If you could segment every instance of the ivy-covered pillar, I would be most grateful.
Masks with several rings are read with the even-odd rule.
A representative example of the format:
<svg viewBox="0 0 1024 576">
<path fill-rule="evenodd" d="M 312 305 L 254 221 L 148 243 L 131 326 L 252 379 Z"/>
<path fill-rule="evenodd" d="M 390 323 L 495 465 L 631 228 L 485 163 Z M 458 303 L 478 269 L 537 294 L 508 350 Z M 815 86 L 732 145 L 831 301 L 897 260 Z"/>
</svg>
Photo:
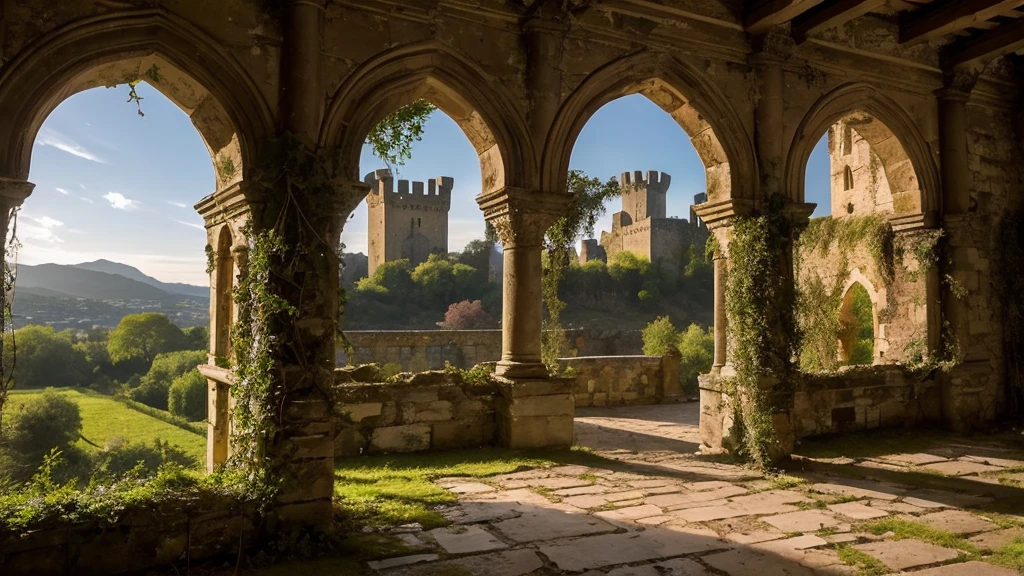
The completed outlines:
<svg viewBox="0 0 1024 576">
<path fill-rule="evenodd" d="M 942 226 L 945 234 L 935 279 L 938 296 L 941 300 L 941 346 L 937 352 L 950 365 L 940 378 L 942 389 L 942 416 L 946 427 L 959 431 L 992 427 L 1005 404 L 1001 360 L 991 344 L 995 327 L 991 321 L 992 282 L 988 279 L 991 267 L 988 255 L 992 249 L 991 223 L 983 216 L 991 207 L 979 206 L 982 196 L 976 193 L 969 163 L 968 105 L 971 93 L 981 70 L 979 65 L 947 71 L 944 78 L 944 87 L 936 92 L 938 105 L 939 157 L 942 182 Z"/>
<path fill-rule="evenodd" d="M 572 445 L 574 404 L 571 392 L 571 380 L 551 377 L 541 357 L 542 319 L 542 245 L 545 231 L 567 209 L 570 199 L 568 195 L 506 187 L 501 190 L 477 198 L 486 220 L 493 226 L 503 246 L 504 269 L 503 275 L 502 356 L 495 373 L 499 377 L 501 394 L 496 406 L 499 441 L 507 447 L 522 448 Z"/>
</svg>

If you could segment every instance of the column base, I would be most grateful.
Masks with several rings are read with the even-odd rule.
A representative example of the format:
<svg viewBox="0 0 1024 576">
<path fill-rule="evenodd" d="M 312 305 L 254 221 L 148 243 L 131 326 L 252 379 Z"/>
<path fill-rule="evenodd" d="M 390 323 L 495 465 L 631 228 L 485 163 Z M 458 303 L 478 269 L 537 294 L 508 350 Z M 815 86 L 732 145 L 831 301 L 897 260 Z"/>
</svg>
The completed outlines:
<svg viewBox="0 0 1024 576">
<path fill-rule="evenodd" d="M 499 393 L 495 402 L 498 438 L 499 444 L 504 447 L 521 449 L 526 448 L 568 447 L 574 444 L 573 422 L 574 414 L 574 398 L 572 394 L 573 379 L 548 377 L 544 378 L 515 379 L 504 376 L 497 378 Z"/>
<path fill-rule="evenodd" d="M 542 380 L 549 378 L 549 372 L 546 365 L 541 362 L 521 362 L 501 360 L 496 363 L 495 375 L 506 378 L 516 380 Z"/>
<path fill-rule="evenodd" d="M 988 361 L 968 362 L 955 366 L 940 376 L 943 424 L 946 428 L 956 432 L 966 432 L 990 429 L 997 423 L 1000 407 L 1005 406 L 1005 398 L 997 375 Z"/>
<path fill-rule="evenodd" d="M 699 427 L 702 443 L 701 451 L 709 453 L 733 453 L 742 448 L 743 442 L 741 403 L 745 400 L 736 394 L 734 377 L 730 375 L 707 374 L 698 376 L 701 409 Z M 776 443 L 771 452 L 772 461 L 786 460 L 792 452 L 795 440 L 790 419 L 791 407 L 777 407 L 772 417 L 772 422 Z M 767 381 L 760 384 L 767 393 L 776 383 Z"/>
</svg>

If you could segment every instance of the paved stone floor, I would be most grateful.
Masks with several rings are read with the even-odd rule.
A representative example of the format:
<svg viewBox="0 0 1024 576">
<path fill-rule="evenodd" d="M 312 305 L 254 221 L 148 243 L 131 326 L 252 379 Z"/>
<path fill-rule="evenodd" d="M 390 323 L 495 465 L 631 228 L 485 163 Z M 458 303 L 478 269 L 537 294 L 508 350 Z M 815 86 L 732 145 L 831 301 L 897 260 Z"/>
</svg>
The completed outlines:
<svg viewBox="0 0 1024 576">
<path fill-rule="evenodd" d="M 995 503 L 1024 502 L 1024 491 L 1018 481 L 1024 474 L 1024 455 L 1010 447 L 950 443 L 942 449 L 918 453 L 896 453 L 860 459 L 797 459 L 786 478 L 769 479 L 748 468 L 695 457 L 697 405 L 579 410 L 577 425 L 578 441 L 614 463 L 606 468 L 564 466 L 481 479 L 447 478 L 437 482 L 460 495 L 458 504 L 443 511 L 454 525 L 429 531 L 408 530 L 400 536 L 412 550 L 411 554 L 372 563 L 370 567 L 387 576 L 506 576 L 580 574 L 587 576 L 741 575 L 774 576 L 904 573 L 926 576 L 1004 576 L 1017 572 L 983 562 L 985 553 L 1024 536 L 1024 505 L 992 513 Z M 974 553 L 910 538 L 897 540 L 893 532 L 873 534 L 867 525 L 887 518 L 910 521 L 962 537 L 976 549 Z M 862 572 L 840 559 L 839 551 L 877 559 L 874 572 Z"/>
</svg>

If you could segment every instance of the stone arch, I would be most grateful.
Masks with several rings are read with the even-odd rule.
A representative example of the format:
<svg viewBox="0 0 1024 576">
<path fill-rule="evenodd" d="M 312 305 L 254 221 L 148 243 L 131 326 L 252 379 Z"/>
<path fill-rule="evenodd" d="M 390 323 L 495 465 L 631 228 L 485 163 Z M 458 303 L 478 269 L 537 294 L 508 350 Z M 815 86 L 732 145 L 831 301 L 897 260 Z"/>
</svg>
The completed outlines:
<svg viewBox="0 0 1024 576">
<path fill-rule="evenodd" d="M 0 116 L 11 121 L 0 125 L 0 175 L 20 179 L 28 177 L 34 139 L 45 118 L 67 97 L 87 89 L 141 79 L 151 84 L 188 114 L 210 151 L 218 177 L 217 189 L 221 190 L 242 180 L 261 141 L 274 133 L 274 123 L 271 111 L 242 66 L 213 40 L 189 23 L 163 10 L 154 9 L 114 13 L 77 21 L 42 36 L 15 55 L 0 75 Z"/>
<path fill-rule="evenodd" d="M 334 95 L 321 130 L 320 144 L 324 146 L 338 145 L 342 172 L 352 181 L 359 181 L 359 156 L 367 135 L 380 120 L 399 108 L 420 99 L 429 100 L 455 121 L 467 136 L 480 158 L 483 193 L 496 191 L 506 186 L 525 187 L 535 171 L 535 155 L 525 122 L 509 95 L 481 69 L 464 56 L 439 43 L 431 41 L 398 47 L 378 55 L 366 62 L 350 75 Z"/>
<path fill-rule="evenodd" d="M 706 169 L 709 203 L 736 198 L 753 199 L 757 189 L 758 169 L 752 141 L 748 132 L 727 98 L 707 76 L 686 62 L 666 54 L 650 52 L 639 52 L 609 63 L 586 78 L 569 97 L 559 111 L 545 144 L 541 177 L 543 190 L 564 190 L 570 157 L 577 138 L 587 121 L 604 105 L 618 98 L 637 93 L 644 95 L 672 116 L 689 136 Z"/>
<path fill-rule="evenodd" d="M 872 363 L 878 363 L 881 357 L 880 342 L 879 306 L 885 296 L 878 291 L 870 280 L 863 274 L 859 268 L 855 268 L 849 275 L 843 286 L 841 304 L 838 312 L 841 324 L 849 324 L 853 316 L 853 303 L 854 287 L 860 287 L 866 292 L 871 302 L 872 328 L 873 333 L 872 350 Z M 840 360 L 844 363 L 848 363 L 852 352 L 856 331 L 840 330 L 838 346 Z"/>
<path fill-rule="evenodd" d="M 894 211 L 896 216 L 923 215 L 927 218 L 938 210 L 940 194 L 938 170 L 928 145 L 914 120 L 899 104 L 869 85 L 860 83 L 851 83 L 839 87 L 819 99 L 807 113 L 798 128 L 787 159 L 785 180 L 786 189 L 794 202 L 803 203 L 805 195 L 805 169 L 812 150 L 820 138 L 832 125 L 841 120 L 848 122 L 866 140 L 880 160 L 894 198 Z"/>
</svg>

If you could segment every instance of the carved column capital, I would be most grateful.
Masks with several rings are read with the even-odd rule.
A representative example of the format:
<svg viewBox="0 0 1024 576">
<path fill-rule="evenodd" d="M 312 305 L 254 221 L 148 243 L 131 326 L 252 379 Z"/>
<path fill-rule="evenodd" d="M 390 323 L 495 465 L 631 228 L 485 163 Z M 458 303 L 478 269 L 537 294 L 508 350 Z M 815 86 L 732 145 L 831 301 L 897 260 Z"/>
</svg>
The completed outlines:
<svg viewBox="0 0 1024 576">
<path fill-rule="evenodd" d="M 750 57 L 750 62 L 755 65 L 777 64 L 789 58 L 795 48 L 795 42 L 785 26 L 775 26 L 764 33 L 754 38 L 752 43 L 754 50 Z"/>
<path fill-rule="evenodd" d="M 967 65 L 963 66 L 958 66 L 950 70 L 943 71 L 943 88 L 936 91 L 937 97 L 941 100 L 959 100 L 966 101 L 975 86 L 982 71 L 983 67 L 979 65 Z"/>
<path fill-rule="evenodd" d="M 26 180 L 6 178 L 0 177 L 0 207 L 7 211 L 21 206 L 25 199 L 30 195 L 36 185 Z"/>
<path fill-rule="evenodd" d="M 534 191 L 520 188 L 506 187 L 499 191 L 478 197 L 477 201 L 484 213 L 484 217 L 494 228 L 504 248 L 538 247 L 542 245 L 545 231 L 558 218 L 564 214 L 571 201 L 571 194 Z"/>
<path fill-rule="evenodd" d="M 754 204 L 752 200 L 738 198 L 715 202 L 707 202 L 694 206 L 693 210 L 707 226 L 709 230 L 713 230 L 731 225 L 735 218 L 750 215 L 753 211 Z"/>
</svg>

